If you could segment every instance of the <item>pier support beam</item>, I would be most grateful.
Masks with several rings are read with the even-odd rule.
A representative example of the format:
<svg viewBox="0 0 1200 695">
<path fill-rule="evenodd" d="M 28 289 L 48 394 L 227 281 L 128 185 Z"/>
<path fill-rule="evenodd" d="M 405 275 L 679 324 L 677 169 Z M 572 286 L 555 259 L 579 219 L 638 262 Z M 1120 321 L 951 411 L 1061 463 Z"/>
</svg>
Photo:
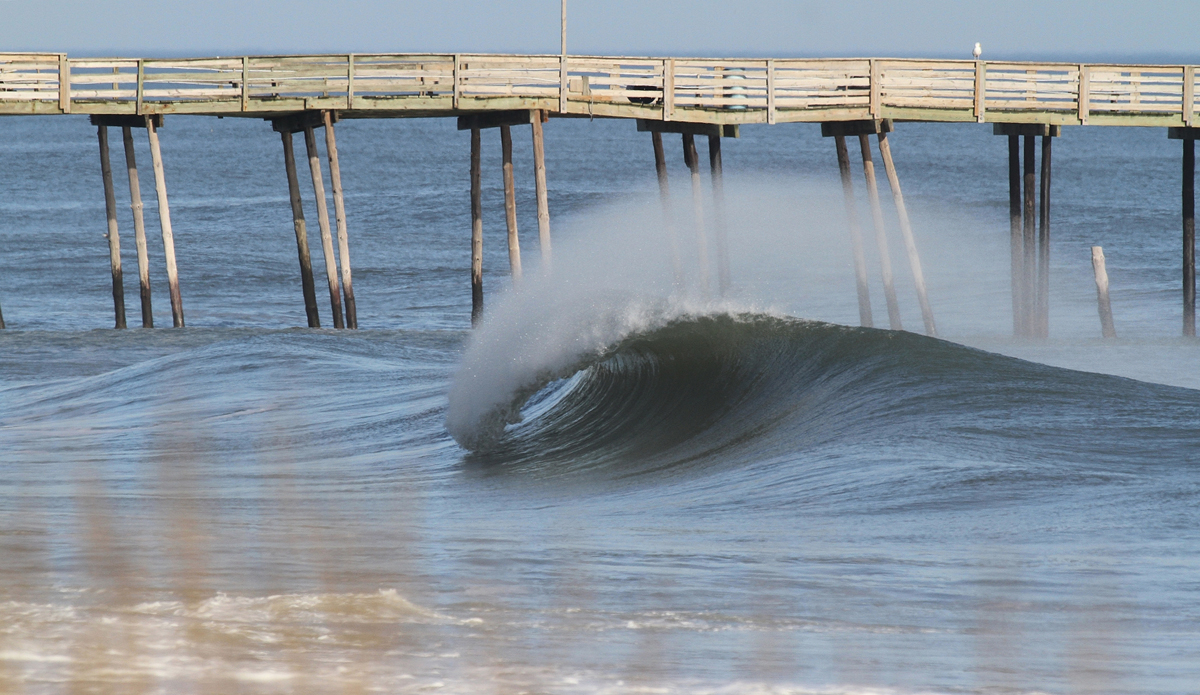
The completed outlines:
<svg viewBox="0 0 1200 695">
<path fill-rule="evenodd" d="M 1016 134 L 1008 134 L 1009 173 L 1010 233 L 1011 288 L 1013 323 L 1013 336 L 1019 337 L 1024 335 L 1024 289 L 1025 285 L 1023 255 L 1021 187 L 1020 136 Z"/>
<path fill-rule="evenodd" d="M 908 213 L 904 207 L 904 198 L 900 193 L 900 179 L 896 177 L 892 164 L 892 150 L 888 149 L 887 133 L 892 132 L 892 120 L 875 120 L 822 122 L 821 131 L 822 137 L 833 138 L 838 148 L 838 165 L 841 175 L 841 186 L 846 198 L 846 215 L 850 220 L 851 239 L 854 249 L 854 272 L 858 279 L 858 310 L 865 326 L 871 326 L 871 303 L 866 282 L 866 261 L 862 231 L 858 226 L 857 206 L 854 202 L 854 189 L 850 176 L 850 152 L 846 148 L 846 138 L 857 136 L 859 148 L 863 153 L 863 168 L 871 204 L 871 213 L 875 218 L 876 241 L 880 248 L 884 292 L 888 293 L 888 323 L 894 330 L 900 330 L 900 306 L 895 300 L 895 290 L 890 278 L 892 274 L 892 263 L 887 248 L 887 239 L 883 232 L 883 216 L 878 203 L 878 193 L 875 180 L 875 163 L 871 161 L 869 135 L 874 134 L 880 138 L 880 151 L 900 216 L 900 229 L 905 238 L 905 246 L 908 250 L 908 259 L 913 266 L 913 281 L 917 283 L 917 293 L 925 320 L 925 331 L 935 335 L 932 325 L 933 314 L 929 309 L 929 301 L 925 294 L 925 279 L 920 273 L 920 260 L 917 256 L 916 242 L 912 241 L 912 230 L 908 225 Z"/>
<path fill-rule="evenodd" d="M 724 206 L 723 170 L 721 151 L 721 137 L 716 135 L 708 135 L 710 169 L 712 181 L 714 205 L 714 222 L 717 250 L 718 280 L 719 294 L 724 297 L 730 285 L 730 273 L 726 222 Z"/>
<path fill-rule="evenodd" d="M 153 328 L 153 318 L 151 288 L 149 272 L 149 262 L 144 220 L 144 207 L 141 196 L 134 144 L 132 133 L 132 126 L 126 125 L 122 127 L 127 172 L 131 199 L 131 207 L 134 223 L 139 282 L 142 324 L 143 328 Z"/>
<path fill-rule="evenodd" d="M 684 139 L 684 160 L 692 175 L 694 210 L 696 215 L 702 286 L 705 293 L 709 292 L 710 274 L 702 208 L 702 196 L 699 179 L 699 162 L 695 152 L 694 137 L 699 136 L 709 137 L 710 167 L 713 167 L 714 207 L 717 216 L 718 269 L 719 283 L 723 283 L 722 292 L 728 287 L 727 243 L 723 218 L 723 180 L 719 138 L 740 138 L 740 126 L 726 125 L 637 119 L 637 132 L 648 132 L 652 134 L 658 178 L 664 213 L 666 231 L 671 248 L 676 286 L 683 287 L 684 279 L 680 248 L 670 209 L 666 159 L 664 154 L 661 135 L 665 133 L 682 134 Z"/>
<path fill-rule="evenodd" d="M 479 127 L 471 128 L 470 172 L 472 233 L 471 240 L 471 250 L 472 326 L 476 326 L 482 318 L 484 301 L 482 271 L 483 244 L 481 150 L 481 132 Z"/>
<path fill-rule="evenodd" d="M 159 214 L 164 250 L 173 323 L 174 327 L 184 327 L 184 316 L 176 264 L 173 232 L 171 223 L 164 169 L 157 131 L 161 124 L 161 117 L 146 116 L 145 123 L 149 138 L 159 209 Z"/>
<path fill-rule="evenodd" d="M 316 143 L 314 129 L 311 124 L 306 124 L 304 128 L 305 143 L 318 214 L 319 229 L 330 297 L 334 329 L 345 329 L 341 301 L 341 293 L 336 258 L 334 250 L 319 154 Z"/>
<path fill-rule="evenodd" d="M 1097 290 L 1098 310 L 1102 328 L 1102 336 L 1107 339 L 1116 337 L 1109 294 L 1109 285 L 1102 246 L 1093 246 L 1091 250 L 1095 281 Z"/>
<path fill-rule="evenodd" d="M 1028 337 L 1035 337 L 1035 333 L 1037 299 L 1036 224 L 1035 212 L 1036 208 L 1036 190 L 1035 185 L 1036 159 L 1035 136 L 1025 134 L 1023 152 L 1023 222 L 1022 229 L 1023 257 L 1022 265 L 1025 284 L 1022 294 L 1024 299 L 1022 334 Z"/>
<path fill-rule="evenodd" d="M 334 125 L 338 120 L 337 111 L 313 110 L 286 115 L 271 119 L 272 127 L 283 139 L 294 225 L 296 232 L 306 310 L 310 327 L 320 327 L 302 201 L 296 176 L 293 133 L 303 132 L 311 177 L 317 206 L 319 227 L 333 319 L 334 328 L 357 328 L 357 315 L 351 276 L 347 222 Z M 324 127 L 337 227 L 337 252 L 335 252 L 315 130 Z M 345 298 L 345 315 L 342 306 L 343 293 Z"/>
<path fill-rule="evenodd" d="M 471 130 L 472 272 L 472 326 L 482 318 L 483 304 L 482 271 L 482 189 L 480 163 L 481 129 L 497 127 L 501 129 L 505 192 L 506 219 L 508 226 L 508 243 L 510 263 L 514 284 L 520 282 L 522 274 L 515 208 L 515 184 L 513 180 L 511 154 L 511 126 L 530 124 L 533 128 L 535 171 L 535 184 L 538 200 L 539 240 L 542 247 L 543 261 L 548 264 L 550 257 L 549 215 L 545 179 L 544 153 L 541 124 L 543 116 L 542 112 L 533 110 L 487 112 L 458 117 L 457 130 Z"/>
<path fill-rule="evenodd" d="M 898 215 L 901 230 L 918 299 L 922 313 L 926 335 L 936 338 L 937 332 L 933 313 L 929 303 L 921 263 L 899 181 L 891 153 L 886 130 L 877 133 L 878 144 Z"/>
<path fill-rule="evenodd" d="M 1050 207 L 1052 138 L 1061 136 L 1061 126 L 1041 124 L 994 124 L 994 135 L 1008 137 L 1010 208 L 1010 247 L 1012 266 L 1012 296 L 1015 337 L 1047 338 L 1049 333 Z M 1037 184 L 1036 137 L 1042 137 L 1041 182 Z M 1020 137 L 1024 137 L 1024 159 L 1022 163 Z"/>
<path fill-rule="evenodd" d="M 511 125 L 501 125 L 500 129 L 502 148 L 502 167 L 507 233 L 507 246 L 513 285 L 517 286 L 522 280 L 522 271 L 516 210 L 515 189 L 515 183 L 513 171 Z"/>
<path fill-rule="evenodd" d="M 1051 182 L 1052 140 L 1051 136 L 1042 136 L 1041 167 L 1038 236 L 1037 307 L 1036 335 L 1043 340 L 1049 337 L 1049 310 L 1050 242 L 1050 216 Z"/>
<path fill-rule="evenodd" d="M 107 219 L 107 238 L 109 247 L 115 320 L 115 329 L 126 329 L 126 322 L 119 236 L 116 208 L 116 202 L 111 164 L 108 136 L 108 126 L 99 124 L 97 128 Z"/>
<path fill-rule="evenodd" d="M 1196 287 L 1195 252 L 1195 140 L 1200 137 L 1200 128 L 1170 128 L 1168 134 L 1171 139 L 1183 140 L 1182 195 L 1182 237 L 1183 323 L 1182 334 L 1187 337 L 1196 337 L 1196 311 L 1195 307 Z"/>
<path fill-rule="evenodd" d="M 670 248 L 674 278 L 676 287 L 682 287 L 684 282 L 682 265 L 678 240 L 671 211 L 668 171 L 661 133 L 656 131 L 651 133 L 655 160 L 656 171 L 663 213 L 663 223 Z"/>
<path fill-rule="evenodd" d="M 341 284 L 345 306 L 345 326 L 350 329 L 358 329 L 355 297 L 353 292 L 349 252 L 348 229 L 345 210 L 344 195 L 340 173 L 340 165 L 334 129 L 334 119 L 330 111 L 323 111 L 322 116 L 325 128 L 326 150 L 330 171 L 331 185 L 334 199 L 338 246 L 341 274 Z"/>
<path fill-rule="evenodd" d="M 890 250 L 885 229 L 882 211 L 874 169 L 869 136 L 865 134 L 859 134 L 859 140 L 864 169 L 864 174 L 876 235 L 877 248 L 879 256 L 889 320 L 890 330 L 903 330 L 895 288 L 890 256 Z"/>
<path fill-rule="evenodd" d="M 899 224 L 924 322 L 926 334 L 932 337 L 937 335 L 936 326 L 928 298 L 920 260 L 887 136 L 893 129 L 891 119 L 821 123 L 823 137 L 834 137 L 836 141 L 848 215 L 851 219 L 852 237 L 855 247 L 858 280 L 860 288 L 860 314 L 865 303 L 867 321 L 863 325 L 870 326 L 870 301 L 866 298 L 866 272 L 861 233 L 858 229 L 852 185 L 850 179 L 849 157 L 845 142 L 846 136 L 867 136 L 875 133 L 899 220 Z M 869 150 L 864 149 L 864 154 L 869 156 Z"/>
<path fill-rule="evenodd" d="M 530 121 L 532 129 L 532 144 L 534 163 L 534 172 L 539 239 L 543 264 L 548 272 L 550 267 L 552 255 L 547 183 L 544 149 L 543 124 L 548 114 L 543 111 L 535 110 L 530 112 Z"/>
<path fill-rule="evenodd" d="M 177 275 L 175 271 L 173 239 L 166 199 L 165 181 L 162 176 L 162 163 L 157 144 L 157 128 L 162 126 L 162 116 L 92 115 L 90 120 L 95 126 L 121 127 L 130 193 L 130 204 L 134 225 L 138 270 L 142 325 L 145 329 L 154 327 L 151 294 L 149 262 L 143 205 L 132 130 L 136 128 L 146 128 L 150 134 L 152 158 L 155 162 L 155 180 L 160 202 L 160 220 L 164 221 L 164 248 L 167 261 L 168 279 L 173 278 L 172 310 L 175 327 L 183 326 L 182 304 L 179 295 Z M 173 242 L 168 246 L 166 242 L 169 237 Z"/>
<path fill-rule="evenodd" d="M 294 154 L 293 132 L 285 129 L 280 131 L 283 147 L 286 171 L 289 189 L 289 198 L 293 215 L 293 224 L 297 247 L 308 328 L 320 328 L 320 323 L 310 252 Z"/>
<path fill-rule="evenodd" d="M 710 292 L 710 271 L 708 255 L 708 243 L 703 210 L 703 195 L 701 190 L 700 171 L 697 151 L 695 146 L 694 135 L 690 133 L 683 133 L 682 138 L 685 165 L 690 169 L 692 191 L 694 224 L 696 229 L 696 240 L 702 292 L 706 295 Z"/>
<path fill-rule="evenodd" d="M 847 215 L 849 223 L 855 272 L 860 322 L 860 326 L 874 327 L 869 295 L 869 289 L 864 247 L 860 228 L 858 223 L 856 206 L 851 176 L 849 155 L 844 135 L 835 135 L 836 150 Z"/>
</svg>

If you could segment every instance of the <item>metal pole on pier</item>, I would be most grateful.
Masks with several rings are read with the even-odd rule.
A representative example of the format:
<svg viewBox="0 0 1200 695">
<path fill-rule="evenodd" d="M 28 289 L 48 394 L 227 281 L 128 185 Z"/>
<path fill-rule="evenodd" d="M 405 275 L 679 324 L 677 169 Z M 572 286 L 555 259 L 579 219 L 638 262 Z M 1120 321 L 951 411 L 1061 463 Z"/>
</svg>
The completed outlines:
<svg viewBox="0 0 1200 695">
<path fill-rule="evenodd" d="M 115 320 L 115 329 L 126 329 L 126 322 L 119 236 L 116 212 L 116 204 L 108 138 L 108 129 L 106 125 L 98 125 L 97 129 L 106 207 L 107 227 L 107 237 L 110 255 L 110 263 Z"/>
</svg>

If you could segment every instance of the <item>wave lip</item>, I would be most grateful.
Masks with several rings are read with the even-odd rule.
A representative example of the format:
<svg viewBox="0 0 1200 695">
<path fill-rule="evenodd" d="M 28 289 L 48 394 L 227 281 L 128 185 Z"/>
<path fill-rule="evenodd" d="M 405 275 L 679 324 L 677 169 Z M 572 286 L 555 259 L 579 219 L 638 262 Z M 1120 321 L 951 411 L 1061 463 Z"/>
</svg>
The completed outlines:
<svg viewBox="0 0 1200 695">
<path fill-rule="evenodd" d="M 775 479 L 786 487 L 800 475 L 827 478 L 838 490 L 887 480 L 894 473 L 905 485 L 978 487 L 972 467 L 1000 465 L 1000 478 L 1028 482 L 1073 479 L 1144 462 L 1150 450 L 1158 461 L 1194 462 L 1200 447 L 1200 400 L 1193 391 L 1044 366 L 910 333 L 851 327 L 767 314 L 713 309 L 706 313 L 628 313 L 639 318 L 583 325 L 566 344 L 544 339 L 513 359 L 472 361 L 504 353 L 496 340 L 475 342 L 452 388 L 447 427 L 477 462 L 534 466 L 558 473 L 604 465 L 616 477 L 654 471 L 707 469 L 712 466 L 756 467 L 759 485 Z M 948 479 L 915 473 L 924 462 L 946 472 Z M 839 462 L 855 460 L 857 470 L 845 470 Z M 806 469 L 791 465 L 801 458 L 814 464 Z M 871 476 L 874 465 L 893 473 Z M 962 462 L 946 469 L 945 460 Z"/>
<path fill-rule="evenodd" d="M 722 447 L 763 436 L 781 422 L 788 421 L 794 435 L 804 428 L 796 417 L 812 410 L 812 399 L 827 400 L 865 365 L 837 358 L 838 347 L 863 330 L 759 313 L 716 310 L 699 314 L 621 312 L 622 319 L 590 324 L 587 331 L 563 330 L 579 337 L 563 345 L 548 341 L 514 359 L 500 362 L 473 363 L 472 358 L 501 348 L 494 340 L 473 344 L 452 389 L 446 426 L 458 442 L 475 453 L 508 460 L 530 457 L 572 459 L 600 456 L 651 457 L 688 443 L 688 449 Z M 881 339 L 890 340 L 888 332 L 876 332 Z"/>
</svg>

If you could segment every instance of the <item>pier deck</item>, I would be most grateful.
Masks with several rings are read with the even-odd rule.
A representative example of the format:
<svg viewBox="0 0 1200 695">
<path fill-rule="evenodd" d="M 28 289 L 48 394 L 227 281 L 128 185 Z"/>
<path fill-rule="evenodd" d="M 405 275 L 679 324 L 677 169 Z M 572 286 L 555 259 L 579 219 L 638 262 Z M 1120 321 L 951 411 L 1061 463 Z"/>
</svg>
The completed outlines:
<svg viewBox="0 0 1200 695">
<path fill-rule="evenodd" d="M 308 110 L 337 110 L 341 118 L 416 117 L 462 115 L 480 111 L 537 110 L 563 115 L 729 124 L 879 120 L 1189 127 L 1196 121 L 1197 67 L 1188 65 L 1135 65 L 867 58 L 857 59 L 732 59 L 470 54 L 354 54 L 153 59 L 115 58 L 71 58 L 64 54 L 0 53 L 0 115 L 83 113 L 141 115 L 170 114 L 263 117 Z"/>
</svg>

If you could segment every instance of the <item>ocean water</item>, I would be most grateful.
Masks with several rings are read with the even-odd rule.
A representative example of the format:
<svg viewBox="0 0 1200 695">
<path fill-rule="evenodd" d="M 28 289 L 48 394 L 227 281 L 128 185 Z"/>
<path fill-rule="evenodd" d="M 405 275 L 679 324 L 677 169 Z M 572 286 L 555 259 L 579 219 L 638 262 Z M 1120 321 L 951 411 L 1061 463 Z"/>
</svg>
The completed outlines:
<svg viewBox="0 0 1200 695">
<path fill-rule="evenodd" d="M 401 693 L 1186 693 L 1200 684 L 1200 343 L 1179 337 L 1179 146 L 1160 129 L 1071 128 L 1054 145 L 1051 339 L 1038 343 L 1010 338 L 1006 142 L 980 124 L 899 124 L 891 138 L 941 337 L 860 327 L 834 148 L 814 124 L 748 127 L 724 145 L 727 199 L 718 210 L 703 176 L 703 223 L 697 224 L 677 136 L 667 136 L 673 196 L 668 217 L 659 204 L 649 137 L 625 121 L 551 120 L 545 127 L 555 256 L 550 268 L 539 262 L 528 130 L 514 129 L 525 280 L 514 288 L 507 270 L 498 132 L 484 132 L 485 321 L 470 329 L 468 141 L 451 120 L 344 121 L 338 128 L 360 330 L 306 329 L 279 138 L 263 121 L 169 116 L 162 137 L 187 328 L 171 330 L 148 150 L 138 132 L 158 329 L 113 330 L 104 208 L 94 130 L 82 116 L 0 119 L 0 303 L 9 329 L 0 333 L 0 693 Z M 139 325 L 135 255 L 118 138 L 113 137 L 129 325 Z M 1105 246 L 1119 339 L 1101 341 L 1088 248 Z M 905 328 L 920 332 L 922 322 L 886 189 L 882 190 Z M 301 163 L 322 323 L 331 324 L 310 184 Z M 716 229 L 727 231 L 732 285 L 724 297 L 715 292 Z M 873 243 L 869 244 L 875 324 L 887 325 Z"/>
</svg>

